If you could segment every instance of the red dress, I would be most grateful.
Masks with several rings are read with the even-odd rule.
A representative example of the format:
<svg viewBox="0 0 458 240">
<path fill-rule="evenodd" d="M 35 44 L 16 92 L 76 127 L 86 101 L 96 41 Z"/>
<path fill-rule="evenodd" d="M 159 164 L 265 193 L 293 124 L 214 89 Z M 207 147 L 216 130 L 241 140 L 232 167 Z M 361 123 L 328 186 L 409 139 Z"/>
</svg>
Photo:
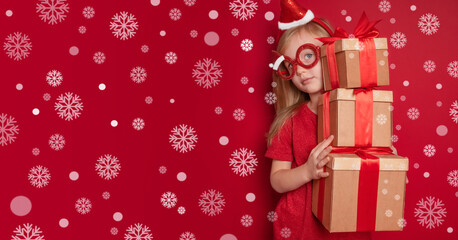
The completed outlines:
<svg viewBox="0 0 458 240">
<path fill-rule="evenodd" d="M 371 232 L 347 233 L 329 233 L 320 222 L 316 219 L 311 210 L 312 192 L 312 184 L 309 182 L 295 190 L 283 194 L 277 204 L 276 211 L 278 218 L 273 224 L 274 228 L 274 240 L 280 240 L 289 239 L 293 240 L 324 239 L 339 239 L 364 240 L 371 239 Z M 268 148 L 265 156 L 272 159 L 284 161 L 292 161 L 291 169 L 301 165 L 306 162 L 311 151 L 317 144 L 317 115 L 308 108 L 307 104 L 302 104 L 299 109 L 296 115 L 288 119 L 277 135 L 273 138 L 272 143 Z"/>
</svg>

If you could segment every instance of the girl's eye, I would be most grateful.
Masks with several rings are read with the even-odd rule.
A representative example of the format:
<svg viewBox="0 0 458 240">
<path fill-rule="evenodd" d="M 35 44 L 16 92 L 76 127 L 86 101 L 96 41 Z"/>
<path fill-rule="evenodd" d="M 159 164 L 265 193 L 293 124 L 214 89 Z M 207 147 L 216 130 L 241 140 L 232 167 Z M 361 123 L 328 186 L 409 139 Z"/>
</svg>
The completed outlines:
<svg viewBox="0 0 458 240">
<path fill-rule="evenodd" d="M 309 54 L 305 54 L 304 58 L 305 56 L 305 59 L 309 59 L 313 58 L 313 54 L 311 53 L 307 53 Z"/>
</svg>

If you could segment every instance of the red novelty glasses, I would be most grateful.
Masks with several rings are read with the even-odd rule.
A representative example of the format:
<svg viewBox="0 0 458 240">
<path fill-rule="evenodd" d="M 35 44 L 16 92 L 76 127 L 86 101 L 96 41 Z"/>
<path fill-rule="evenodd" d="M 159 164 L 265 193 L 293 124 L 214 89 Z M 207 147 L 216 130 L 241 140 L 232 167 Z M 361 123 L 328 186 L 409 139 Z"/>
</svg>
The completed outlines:
<svg viewBox="0 0 458 240">
<path fill-rule="evenodd" d="M 306 43 L 308 44 L 301 45 L 298 49 L 296 53 L 296 58 L 294 60 L 287 56 L 283 55 L 276 51 L 273 51 L 274 58 L 274 62 L 271 66 L 278 76 L 285 80 L 290 80 L 295 74 L 297 70 L 297 65 L 298 65 L 306 69 L 309 69 L 313 67 L 318 63 L 319 59 L 319 55 L 320 47 L 310 43 Z"/>
</svg>

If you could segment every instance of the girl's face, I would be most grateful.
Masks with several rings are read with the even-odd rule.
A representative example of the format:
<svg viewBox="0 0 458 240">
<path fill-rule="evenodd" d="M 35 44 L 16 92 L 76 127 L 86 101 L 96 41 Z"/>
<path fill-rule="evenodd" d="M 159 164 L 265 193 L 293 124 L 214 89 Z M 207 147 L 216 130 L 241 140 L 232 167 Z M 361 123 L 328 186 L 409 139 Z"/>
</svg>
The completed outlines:
<svg viewBox="0 0 458 240">
<path fill-rule="evenodd" d="M 321 93 L 323 89 L 322 73 L 321 64 L 320 60 L 316 65 L 309 69 L 306 69 L 297 64 L 297 69 L 294 76 L 291 80 L 296 87 L 301 91 L 305 92 L 309 94 Z M 313 35 L 304 30 L 300 30 L 291 36 L 289 43 L 286 48 L 284 54 L 292 59 L 295 59 L 297 50 L 300 46 L 304 44 L 309 43 L 313 44 L 317 46 L 321 46 L 322 44 L 320 41 L 316 40 L 319 36 Z"/>
</svg>

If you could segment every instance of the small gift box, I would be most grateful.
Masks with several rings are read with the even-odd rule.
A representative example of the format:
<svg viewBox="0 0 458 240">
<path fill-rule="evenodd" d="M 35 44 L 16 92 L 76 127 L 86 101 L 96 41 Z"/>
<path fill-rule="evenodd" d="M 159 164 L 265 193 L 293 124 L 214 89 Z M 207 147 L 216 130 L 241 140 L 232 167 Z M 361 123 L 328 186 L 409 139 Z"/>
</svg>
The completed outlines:
<svg viewBox="0 0 458 240">
<path fill-rule="evenodd" d="M 388 231 L 398 231 L 402 230 L 405 222 L 404 217 L 404 201 L 406 181 L 406 172 L 408 168 L 408 159 L 397 155 L 340 153 L 329 153 L 331 160 L 325 167 L 325 171 L 330 173 L 329 177 L 313 181 L 312 190 L 312 212 L 329 232 Z"/>
<path fill-rule="evenodd" d="M 392 91 L 359 89 L 347 89 L 339 88 L 322 94 L 319 99 L 318 110 L 318 142 L 322 141 L 330 135 L 334 135 L 334 139 L 331 146 L 360 147 L 388 147 L 392 146 L 392 116 L 391 107 L 393 99 Z"/>
</svg>

